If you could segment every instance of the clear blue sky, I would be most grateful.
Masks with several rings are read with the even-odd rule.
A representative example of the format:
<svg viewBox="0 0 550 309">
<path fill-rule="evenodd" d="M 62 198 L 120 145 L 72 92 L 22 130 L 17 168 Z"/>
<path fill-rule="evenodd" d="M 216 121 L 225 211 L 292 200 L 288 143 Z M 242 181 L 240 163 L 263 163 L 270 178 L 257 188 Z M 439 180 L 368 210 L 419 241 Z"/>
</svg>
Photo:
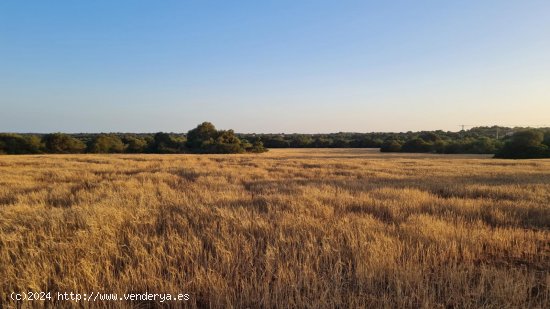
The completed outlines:
<svg viewBox="0 0 550 309">
<path fill-rule="evenodd" d="M 223 129 L 232 128 L 239 132 L 277 132 L 400 131 L 432 129 L 457 130 L 459 124 L 488 125 L 529 125 L 550 124 L 550 1 L 489 0 L 479 1 L 205 1 L 102 0 L 86 1 L 2 0 L 0 4 L 0 131 L 19 132 L 150 132 L 163 131 L 184 132 L 207 119 Z"/>
</svg>

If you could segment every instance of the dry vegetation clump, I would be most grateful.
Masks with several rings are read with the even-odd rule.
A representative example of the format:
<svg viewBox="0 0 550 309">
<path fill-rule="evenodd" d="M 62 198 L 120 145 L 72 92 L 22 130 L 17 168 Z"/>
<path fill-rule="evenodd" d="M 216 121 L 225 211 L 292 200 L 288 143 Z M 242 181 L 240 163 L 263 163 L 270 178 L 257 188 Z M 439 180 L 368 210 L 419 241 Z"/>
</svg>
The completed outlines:
<svg viewBox="0 0 550 309">
<path fill-rule="evenodd" d="M 259 155 L 82 155 L 0 156 L 0 307 L 14 306 L 7 294 L 13 291 L 135 292 L 190 293 L 192 298 L 183 304 L 189 307 L 214 308 L 281 308 L 296 307 L 319 308 L 478 308 L 550 308 L 550 160 L 507 161 L 478 156 L 384 154 L 363 150 L 275 150 Z M 105 307 L 126 306 L 162 306 L 158 303 L 65 303 L 61 305 Z"/>
</svg>

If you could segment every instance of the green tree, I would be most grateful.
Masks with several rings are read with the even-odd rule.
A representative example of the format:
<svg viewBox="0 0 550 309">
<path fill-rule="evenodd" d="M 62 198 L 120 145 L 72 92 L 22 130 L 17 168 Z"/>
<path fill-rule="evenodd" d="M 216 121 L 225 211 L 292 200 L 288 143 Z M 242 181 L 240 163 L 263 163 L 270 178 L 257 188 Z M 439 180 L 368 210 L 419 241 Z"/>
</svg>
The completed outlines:
<svg viewBox="0 0 550 309">
<path fill-rule="evenodd" d="M 463 140 L 454 140 L 446 145 L 443 150 L 443 153 L 450 154 L 466 153 L 467 143 Z"/>
<path fill-rule="evenodd" d="M 290 146 L 290 142 L 284 139 L 284 137 L 280 136 L 269 136 L 264 139 L 265 143 L 265 146 L 269 148 L 289 148 Z"/>
<path fill-rule="evenodd" d="M 6 133 L 8 134 L 0 134 L 0 153 L 9 154 L 32 154 L 41 153 L 43 147 L 40 138 L 34 135 L 28 135 L 12 134 Z"/>
<path fill-rule="evenodd" d="M 402 144 L 398 140 L 390 139 L 385 141 L 384 141 L 381 146 L 380 149 L 381 152 L 400 152 L 402 148 Z"/>
<path fill-rule="evenodd" d="M 168 134 L 163 132 L 160 132 L 155 134 L 151 143 L 149 147 L 149 152 L 156 153 L 179 153 L 184 152 L 184 143 L 177 140 Z"/>
<path fill-rule="evenodd" d="M 433 132 L 424 132 L 419 135 L 419 137 L 424 141 L 430 143 L 435 143 L 435 142 L 440 140 L 441 139 L 438 134 L 437 134 Z"/>
<path fill-rule="evenodd" d="M 544 133 L 544 137 L 543 144 L 549 147 L 550 147 L 550 130 L 549 130 Z"/>
<path fill-rule="evenodd" d="M 519 131 L 514 134 L 509 141 L 507 141 L 500 151 L 494 156 L 498 158 L 508 158 L 521 159 L 550 157 L 549 147 L 543 143 L 544 139 L 543 131 L 532 129 L 527 130 Z"/>
<path fill-rule="evenodd" d="M 207 122 L 203 122 L 195 128 L 191 130 L 187 133 L 187 140 L 186 145 L 192 152 L 203 153 L 232 153 L 255 152 L 262 152 L 267 151 L 259 139 L 253 134 L 247 136 L 255 141 L 252 145 L 247 139 L 240 139 L 233 130 L 222 130 L 218 131 L 212 123 Z"/>
<path fill-rule="evenodd" d="M 246 151 L 251 151 L 253 144 L 246 139 L 240 138 L 241 147 Z"/>
<path fill-rule="evenodd" d="M 380 148 L 383 143 L 383 140 L 379 139 L 375 139 L 368 137 L 360 137 L 352 140 L 349 144 L 350 147 L 359 148 Z"/>
<path fill-rule="evenodd" d="M 236 136 L 233 130 L 227 130 L 225 131 L 219 131 L 217 136 L 213 145 L 209 145 L 209 147 L 204 147 L 203 149 L 210 152 L 223 153 L 241 153 L 245 151 L 245 150 L 241 144 L 241 140 Z"/>
<path fill-rule="evenodd" d="M 148 144 L 147 140 L 133 136 L 125 136 L 122 140 L 125 145 L 125 149 L 127 153 L 141 153 L 145 152 Z"/>
<path fill-rule="evenodd" d="M 493 154 L 497 151 L 500 146 L 498 142 L 494 139 L 487 137 L 481 137 L 472 142 L 471 151 L 470 153 L 483 154 Z"/>
<path fill-rule="evenodd" d="M 432 151 L 432 144 L 427 142 L 421 138 L 415 138 L 413 139 L 408 141 L 403 144 L 402 148 L 402 152 L 423 153 Z"/>
<path fill-rule="evenodd" d="M 125 147 L 123 142 L 118 136 L 111 134 L 101 134 L 93 139 L 88 149 L 89 152 L 94 153 L 120 153 L 124 152 Z"/>
<path fill-rule="evenodd" d="M 327 148 L 331 146 L 332 142 L 331 140 L 323 137 L 318 137 L 312 142 L 311 146 L 317 148 Z"/>
<path fill-rule="evenodd" d="M 264 147 L 262 140 L 257 140 L 253 143 L 252 147 L 249 151 L 249 152 L 256 153 L 261 153 L 269 151 Z"/>
<path fill-rule="evenodd" d="M 208 122 L 203 122 L 195 128 L 187 132 L 187 147 L 194 149 L 205 149 L 210 147 L 214 142 L 218 135 L 218 133 L 215 127 L 212 123 Z"/>
<path fill-rule="evenodd" d="M 550 149 L 550 130 L 548 130 L 544 133 L 544 137 L 543 144 L 549 147 Z"/>
<path fill-rule="evenodd" d="M 58 153 L 62 154 L 75 153 L 82 153 L 86 149 L 86 145 L 81 141 L 69 135 L 61 133 L 54 133 L 43 136 L 42 140 L 45 146 L 46 152 L 51 153 Z"/>
<path fill-rule="evenodd" d="M 330 146 L 333 148 L 346 148 L 350 146 L 349 142 L 346 140 L 342 138 L 337 138 L 333 140 Z"/>
<path fill-rule="evenodd" d="M 294 135 L 290 142 L 290 146 L 294 148 L 302 148 L 311 147 L 312 143 L 313 145 L 313 140 L 310 136 L 301 134 L 299 135 Z"/>
</svg>

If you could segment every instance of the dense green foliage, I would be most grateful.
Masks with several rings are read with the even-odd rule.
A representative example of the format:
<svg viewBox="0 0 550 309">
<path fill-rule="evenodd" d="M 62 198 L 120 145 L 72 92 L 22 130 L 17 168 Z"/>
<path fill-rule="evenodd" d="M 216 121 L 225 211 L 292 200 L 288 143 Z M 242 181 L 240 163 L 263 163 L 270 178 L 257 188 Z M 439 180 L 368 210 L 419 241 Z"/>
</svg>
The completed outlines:
<svg viewBox="0 0 550 309">
<path fill-rule="evenodd" d="M 494 127 L 476 127 L 466 131 L 455 132 L 435 131 L 388 133 L 345 133 L 323 134 L 266 134 L 242 135 L 246 138 L 251 137 L 261 139 L 267 148 L 287 148 L 291 147 L 316 148 L 339 148 L 344 147 L 367 148 L 380 148 L 380 152 L 440 153 L 445 154 L 495 154 L 499 157 L 506 158 L 533 158 L 548 157 L 548 152 L 544 150 L 546 146 L 550 146 L 550 129 L 532 129 L 533 132 L 538 132 L 537 142 L 527 150 L 522 143 L 513 142 L 516 133 L 521 135 L 524 129 L 492 126 Z"/>
<path fill-rule="evenodd" d="M 124 143 L 125 147 L 125 152 L 130 153 L 144 153 L 148 146 L 152 140 L 151 138 L 140 138 L 135 136 L 127 135 L 122 137 L 122 142 Z"/>
<path fill-rule="evenodd" d="M 167 133 L 159 132 L 154 135 L 152 140 L 149 143 L 147 149 L 146 147 L 146 152 L 151 153 L 185 153 L 184 145 L 186 140 L 182 138 L 178 138 Z"/>
<path fill-rule="evenodd" d="M 233 130 L 217 130 L 212 123 L 204 122 L 195 128 L 189 131 L 187 135 L 187 147 L 193 149 L 197 152 L 212 153 L 234 153 L 253 152 L 257 153 L 266 151 L 261 141 L 256 139 L 252 145 L 247 139 L 241 139 L 235 134 Z"/>
<path fill-rule="evenodd" d="M 86 146 L 82 141 L 69 135 L 60 133 L 54 133 L 52 134 L 48 134 L 42 137 L 42 142 L 44 143 L 44 147 L 43 151 L 49 153 L 58 153 L 62 154 L 73 153 L 80 153 L 85 150 Z"/>
<path fill-rule="evenodd" d="M 214 126 L 214 125 L 208 122 L 204 122 L 196 127 L 196 128 L 189 131 L 187 135 L 187 146 L 191 148 L 200 149 L 210 148 L 214 144 L 214 140 L 217 136 L 218 132 Z"/>
<path fill-rule="evenodd" d="M 383 152 L 397 152 L 401 151 L 402 147 L 402 143 L 398 140 L 394 139 L 387 139 L 387 140 L 383 142 L 380 148 L 380 151 Z"/>
<path fill-rule="evenodd" d="M 435 131 L 389 133 L 380 132 L 368 133 L 344 133 L 322 134 L 241 134 L 245 138 L 260 138 L 267 148 L 341 148 L 345 147 L 362 148 L 381 148 L 381 151 L 392 152 L 425 152 L 448 153 L 494 153 L 502 145 L 502 141 L 518 128 L 494 127 L 478 127 L 465 131 L 455 132 Z"/>
<path fill-rule="evenodd" d="M 124 152 L 125 147 L 123 142 L 118 136 L 111 134 L 102 134 L 96 137 L 95 137 L 93 141 L 89 144 L 88 148 L 88 152 L 93 153 L 120 153 Z"/>
<path fill-rule="evenodd" d="M 39 137 L 32 135 L 5 134 L 4 134 L 0 134 L 0 154 L 4 153 L 9 154 L 29 154 L 40 153 L 43 147 L 41 139 Z"/>
<path fill-rule="evenodd" d="M 443 153 L 448 154 L 494 154 L 502 158 L 540 158 L 549 156 L 550 140 L 550 128 L 530 129 L 498 127 L 478 127 L 459 132 L 439 131 L 406 132 L 396 133 L 344 133 L 322 134 L 238 134 L 231 130 L 217 130 L 212 123 L 204 122 L 187 133 L 125 134 L 120 133 L 102 134 L 67 134 L 57 133 L 44 135 L 32 134 L 0 134 L 0 153 L 11 154 L 56 153 L 78 153 L 82 152 L 99 153 L 227 153 L 264 152 L 268 148 L 379 148 L 383 152 Z"/>
<path fill-rule="evenodd" d="M 173 134 L 161 132 L 154 134 L 69 134 L 57 133 L 41 135 L 37 134 L 16 134 L 8 133 L 0 134 L 0 154 L 24 154 L 57 153 L 61 154 L 74 153 L 161 153 L 169 154 L 174 153 L 259 153 L 267 151 L 260 139 L 254 139 L 250 142 L 237 136 L 233 130 L 217 130 L 212 123 L 204 122 L 186 134 Z"/>
<path fill-rule="evenodd" d="M 532 130 L 525 130 L 515 133 L 511 138 L 497 153 L 495 157 L 502 158 L 527 159 L 528 158 L 550 158 L 550 148 L 548 143 L 550 140 L 548 137 L 550 136 L 549 132 L 546 132 L 546 139 L 544 132 L 540 130 Z"/>
</svg>

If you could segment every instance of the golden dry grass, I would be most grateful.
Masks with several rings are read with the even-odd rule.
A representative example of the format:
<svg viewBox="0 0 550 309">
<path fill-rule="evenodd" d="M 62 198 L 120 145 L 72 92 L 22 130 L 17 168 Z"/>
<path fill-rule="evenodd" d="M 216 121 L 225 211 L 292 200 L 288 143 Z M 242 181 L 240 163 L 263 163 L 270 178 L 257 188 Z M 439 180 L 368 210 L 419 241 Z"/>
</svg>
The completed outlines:
<svg viewBox="0 0 550 309">
<path fill-rule="evenodd" d="M 364 150 L 275 150 L 259 155 L 78 155 L 0 156 L 0 306 L 12 306 L 7 294 L 13 291 L 182 292 L 191 293 L 188 307 L 239 308 L 274 308 L 299 307 L 322 308 L 400 307 L 409 308 L 549 308 L 550 301 L 550 160 L 522 161 L 497 160 L 481 156 L 393 155 Z M 159 306 L 159 303 L 93 303 L 85 306 Z"/>
</svg>

